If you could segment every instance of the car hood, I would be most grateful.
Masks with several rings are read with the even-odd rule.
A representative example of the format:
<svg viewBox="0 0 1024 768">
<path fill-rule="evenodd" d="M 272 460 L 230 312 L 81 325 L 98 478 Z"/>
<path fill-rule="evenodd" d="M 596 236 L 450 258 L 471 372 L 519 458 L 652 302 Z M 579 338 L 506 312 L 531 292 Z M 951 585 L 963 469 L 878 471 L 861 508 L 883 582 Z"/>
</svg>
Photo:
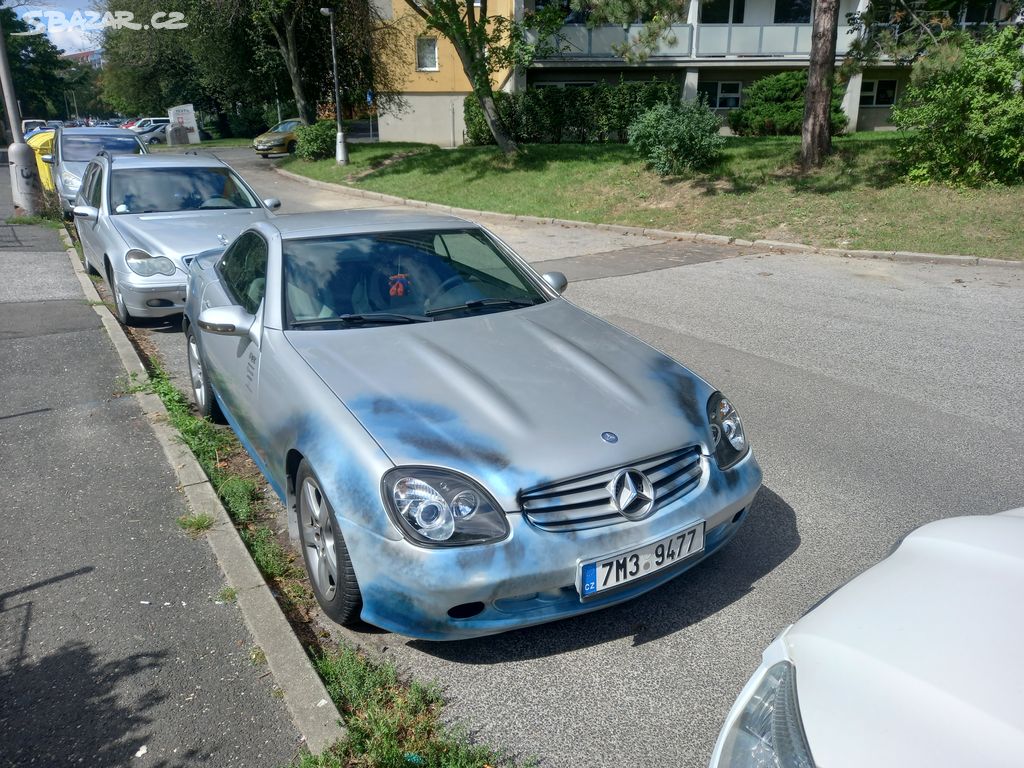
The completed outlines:
<svg viewBox="0 0 1024 768">
<path fill-rule="evenodd" d="M 534 307 L 430 323 L 328 331 L 289 331 L 286 336 L 298 353 L 357 418 L 396 464 L 446 466 L 482 480 L 498 496 L 514 497 L 519 489 L 617 466 L 685 446 L 710 444 L 705 406 L 713 388 L 689 370 L 630 335 L 581 310 L 561 298 Z M 616 433 L 615 443 L 601 439 L 604 432 Z"/>
<path fill-rule="evenodd" d="M 910 534 L 892 556 L 847 584 L 799 621 L 785 635 L 787 650 L 795 666 L 799 704 L 814 763 L 831 768 L 876 765 L 966 766 L 1019 766 L 1024 748 L 1024 665 L 1021 661 L 1024 612 L 1024 509 L 998 515 L 949 519 L 930 524 Z"/>
<path fill-rule="evenodd" d="M 235 238 L 243 228 L 254 222 L 269 218 L 270 214 L 262 208 L 142 214 L 119 214 L 111 216 L 111 221 L 130 247 L 138 247 L 150 253 L 168 256 L 181 268 L 181 257 L 221 247 Z"/>
<path fill-rule="evenodd" d="M 83 177 L 88 165 L 88 162 L 82 162 L 62 161 L 60 165 L 60 171 L 62 172 L 67 171 L 80 179 Z"/>
<path fill-rule="evenodd" d="M 271 144 L 284 141 L 293 135 L 292 132 L 269 132 L 259 135 L 254 139 L 254 143 L 264 143 Z"/>
</svg>

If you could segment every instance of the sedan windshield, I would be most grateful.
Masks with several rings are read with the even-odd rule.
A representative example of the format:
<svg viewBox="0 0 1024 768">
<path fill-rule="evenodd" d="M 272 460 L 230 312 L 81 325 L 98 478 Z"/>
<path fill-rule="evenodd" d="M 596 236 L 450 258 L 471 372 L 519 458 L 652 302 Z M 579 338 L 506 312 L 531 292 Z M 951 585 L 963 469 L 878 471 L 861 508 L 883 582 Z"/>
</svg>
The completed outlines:
<svg viewBox="0 0 1024 768">
<path fill-rule="evenodd" d="M 61 160 L 68 162 L 87 162 L 93 159 L 100 151 L 105 150 L 112 155 L 140 154 L 143 150 L 137 139 L 131 136 L 70 136 L 64 135 L 62 139 L 61 148 Z"/>
<path fill-rule="evenodd" d="M 161 167 L 116 169 L 111 173 L 110 192 L 111 209 L 114 214 L 129 214 L 219 209 L 251 209 L 259 207 L 258 201 L 245 187 L 237 176 L 226 167 Z"/>
<path fill-rule="evenodd" d="M 267 131 L 267 133 L 271 133 L 280 132 L 285 133 L 293 131 L 302 123 L 298 120 L 286 120 L 274 126 Z"/>
<path fill-rule="evenodd" d="M 288 327 L 317 330 L 430 321 L 514 309 L 546 301 L 520 267 L 507 258 L 481 229 L 468 228 L 460 230 L 428 230 L 285 240 L 283 244 L 285 295 L 285 317 Z"/>
</svg>

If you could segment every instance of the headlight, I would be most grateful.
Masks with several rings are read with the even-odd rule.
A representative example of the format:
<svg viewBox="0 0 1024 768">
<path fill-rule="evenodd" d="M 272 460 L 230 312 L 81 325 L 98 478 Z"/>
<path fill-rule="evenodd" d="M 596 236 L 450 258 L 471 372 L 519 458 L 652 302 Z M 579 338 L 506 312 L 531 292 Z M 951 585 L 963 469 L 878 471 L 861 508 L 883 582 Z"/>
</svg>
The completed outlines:
<svg viewBox="0 0 1024 768">
<path fill-rule="evenodd" d="M 170 277 L 176 270 L 174 263 L 168 258 L 161 256 L 153 256 L 139 249 L 130 249 L 125 256 L 128 267 L 139 276 L 152 276 L 159 273 Z"/>
<path fill-rule="evenodd" d="M 744 457 L 749 449 L 742 423 L 736 410 L 721 393 L 715 392 L 708 401 L 707 411 L 716 459 L 720 469 L 727 469 Z"/>
<path fill-rule="evenodd" d="M 770 667 L 725 736 L 716 768 L 815 768 L 800 717 L 797 699 L 794 665 L 787 661 L 782 661 Z"/>
<path fill-rule="evenodd" d="M 81 185 L 81 178 L 66 170 L 61 170 L 61 180 L 63 185 L 68 192 L 77 192 Z"/>
<path fill-rule="evenodd" d="M 383 492 L 384 500 L 393 518 L 408 539 L 415 543 L 428 546 L 455 546 L 488 543 L 505 538 L 510 529 L 503 512 L 484 490 L 467 478 L 449 471 L 424 468 L 403 467 L 389 471 L 383 478 Z"/>
</svg>

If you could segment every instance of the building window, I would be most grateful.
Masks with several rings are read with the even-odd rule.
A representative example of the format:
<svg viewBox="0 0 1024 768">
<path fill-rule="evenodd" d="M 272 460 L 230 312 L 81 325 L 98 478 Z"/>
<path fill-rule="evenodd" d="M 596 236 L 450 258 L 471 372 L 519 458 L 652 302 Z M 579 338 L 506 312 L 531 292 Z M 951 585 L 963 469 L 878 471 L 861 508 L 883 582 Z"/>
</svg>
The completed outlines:
<svg viewBox="0 0 1024 768">
<path fill-rule="evenodd" d="M 774 24 L 807 24 L 811 22 L 812 0 L 775 0 L 774 19 Z"/>
<path fill-rule="evenodd" d="M 864 80 L 861 85 L 860 106 L 872 107 L 877 106 L 890 106 L 894 104 L 896 98 L 897 88 L 897 80 Z"/>
<path fill-rule="evenodd" d="M 709 0 L 700 4 L 700 22 L 708 24 L 742 24 L 744 20 L 745 0 Z"/>
<path fill-rule="evenodd" d="M 705 95 L 709 107 L 713 109 L 732 109 L 740 106 L 742 84 L 737 81 L 727 81 L 723 82 L 698 82 L 698 93 Z"/>
<path fill-rule="evenodd" d="M 433 37 L 418 37 L 416 43 L 416 69 L 419 71 L 436 71 L 440 68 L 438 66 L 437 47 L 437 38 Z"/>
</svg>

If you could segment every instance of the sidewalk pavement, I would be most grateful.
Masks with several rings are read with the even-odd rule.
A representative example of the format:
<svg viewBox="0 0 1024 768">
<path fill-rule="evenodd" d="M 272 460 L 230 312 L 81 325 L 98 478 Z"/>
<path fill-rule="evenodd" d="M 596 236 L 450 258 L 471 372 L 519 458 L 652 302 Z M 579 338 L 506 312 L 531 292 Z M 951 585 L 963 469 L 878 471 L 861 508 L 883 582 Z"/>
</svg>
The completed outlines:
<svg viewBox="0 0 1024 768">
<path fill-rule="evenodd" d="M 296 754 L 301 739 L 266 667 L 252 663 L 253 641 L 236 606 L 216 600 L 225 581 L 206 542 L 184 534 L 174 520 L 188 511 L 173 472 L 134 397 L 123 396 L 125 372 L 97 315 L 84 298 L 56 230 L 44 226 L 0 226 L 0 389 L 0 666 L 0 766 L 283 766 Z M 12 210 L 7 179 L 0 180 L 0 214 L 5 220 Z"/>
</svg>

